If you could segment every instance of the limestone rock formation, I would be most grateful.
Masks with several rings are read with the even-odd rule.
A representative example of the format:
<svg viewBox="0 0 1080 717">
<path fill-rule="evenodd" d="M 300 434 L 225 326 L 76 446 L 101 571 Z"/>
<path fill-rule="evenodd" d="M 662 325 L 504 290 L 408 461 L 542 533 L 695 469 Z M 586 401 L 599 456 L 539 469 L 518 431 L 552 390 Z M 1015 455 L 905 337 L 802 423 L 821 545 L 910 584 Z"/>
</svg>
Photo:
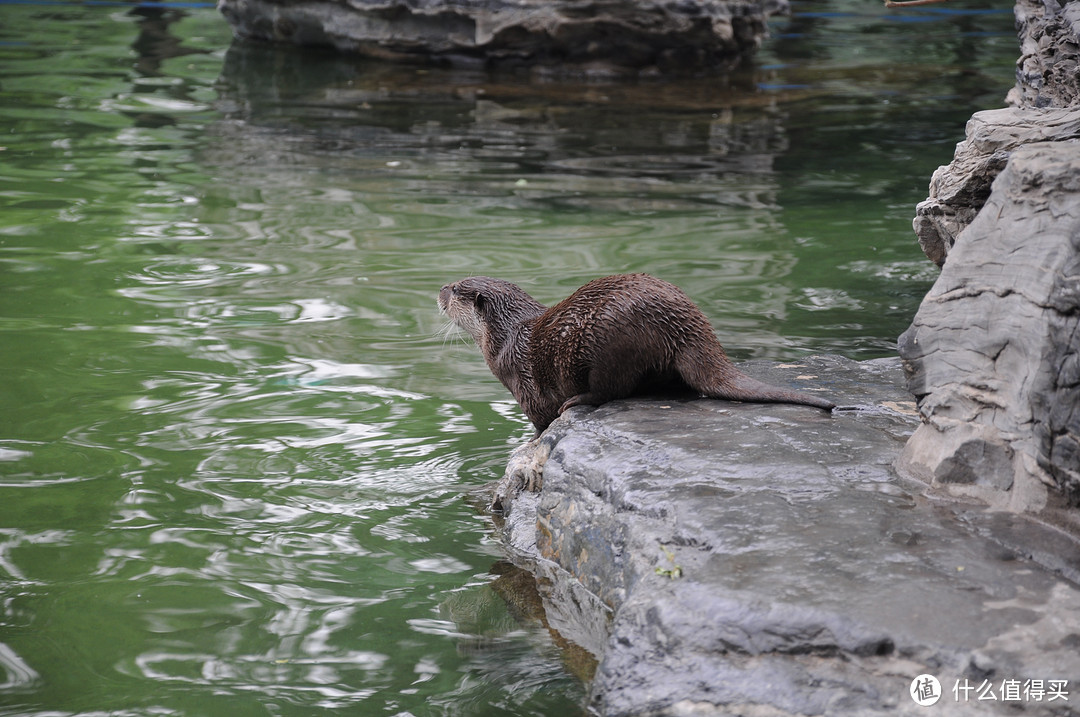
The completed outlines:
<svg viewBox="0 0 1080 717">
<path fill-rule="evenodd" d="M 917 206 L 914 226 L 925 254 L 944 269 L 899 343 L 912 392 L 918 398 L 923 423 L 908 443 L 898 465 L 903 470 L 949 492 L 973 496 L 997 506 L 1037 512 L 1080 535 L 1080 419 L 1080 1 L 1061 4 L 1056 0 L 1018 0 L 1015 10 L 1023 54 L 1017 63 L 1017 84 L 1008 97 L 1016 107 L 974 114 L 951 164 L 935 171 L 928 199 Z"/>
<path fill-rule="evenodd" d="M 557 70 L 638 70 L 650 68 L 668 73 L 728 66 L 756 48 L 765 34 L 767 17 L 787 11 L 787 0 L 524 0 L 221 0 L 218 6 L 240 37 L 334 47 L 340 50 L 374 57 L 418 61 L 441 61 L 463 64 L 546 66 Z"/>
<path fill-rule="evenodd" d="M 1036 110 L 1016 108 L 1006 108 L 976 113 L 968 122 L 965 140 L 958 144 L 952 163 L 937 170 L 931 179 L 928 199 L 917 205 L 914 228 L 924 253 L 939 266 L 943 265 L 959 234 L 971 223 L 988 198 L 992 182 L 1004 168 L 1014 150 L 1029 144 L 1080 139 L 1080 111 L 1071 108 Z"/>
<path fill-rule="evenodd" d="M 900 467 L 938 485 L 969 486 L 985 500 L 1023 510 L 1041 510 L 1049 499 L 1045 487 L 1058 487 L 1074 505 L 1080 500 L 1080 141 L 1076 142 L 1033 143 L 1013 151 L 1002 173 L 997 177 L 984 207 L 962 233 L 933 288 L 923 302 L 910 329 L 901 337 L 899 348 L 909 370 L 909 388 L 918 399 L 924 422 L 907 445 Z"/>
<path fill-rule="evenodd" d="M 941 267 L 960 233 L 974 218 L 987 199 L 992 181 L 1004 167 L 1012 150 L 1027 144 L 1080 138 L 1080 2 L 1075 1 L 1062 5 L 1056 0 L 1017 0 L 1014 9 L 1021 49 L 1016 72 L 1017 82 L 1006 100 L 1015 108 L 976 113 L 968 123 L 966 139 L 958 145 L 953 162 L 938 169 L 931 180 L 928 199 L 917 206 L 914 227 L 924 253 Z M 1036 113 L 1031 110 L 1057 110 Z"/>
<path fill-rule="evenodd" d="M 1015 13 L 1021 46 L 1021 56 L 1017 62 L 1017 86 L 1011 91 L 1008 99 L 1010 104 L 1026 108 L 1065 107 L 1075 106 L 1080 100 L 1080 2 L 1067 2 L 1063 5 L 1056 0 L 1017 0 Z"/>
</svg>

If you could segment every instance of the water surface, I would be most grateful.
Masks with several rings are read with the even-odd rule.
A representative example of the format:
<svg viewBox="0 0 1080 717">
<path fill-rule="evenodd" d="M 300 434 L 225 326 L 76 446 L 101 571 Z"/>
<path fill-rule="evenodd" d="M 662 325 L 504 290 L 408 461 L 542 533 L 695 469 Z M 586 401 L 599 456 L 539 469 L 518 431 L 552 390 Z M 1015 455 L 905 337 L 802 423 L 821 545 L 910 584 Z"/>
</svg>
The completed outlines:
<svg viewBox="0 0 1080 717">
<path fill-rule="evenodd" d="M 313 715 L 563 715 L 580 711 L 584 668 L 554 637 L 520 595 L 520 577 L 507 569 L 489 524 L 461 496 L 499 475 L 507 451 L 530 433 L 524 418 L 469 344 L 445 337 L 433 300 L 443 282 L 480 272 L 515 280 L 548 303 L 595 275 L 644 269 L 683 286 L 703 308 L 734 357 L 790 360 L 815 351 L 861 359 L 889 355 L 937 270 L 919 254 L 909 223 L 934 167 L 948 161 L 971 111 L 999 105 L 1013 78 L 1012 15 L 967 4 L 900 15 L 851 0 L 798 4 L 748 69 L 728 77 L 620 83 L 391 66 L 336 55 L 232 43 L 228 27 L 211 7 L 49 3 L 0 5 L 0 494 L 0 713 L 16 715 Z"/>
</svg>

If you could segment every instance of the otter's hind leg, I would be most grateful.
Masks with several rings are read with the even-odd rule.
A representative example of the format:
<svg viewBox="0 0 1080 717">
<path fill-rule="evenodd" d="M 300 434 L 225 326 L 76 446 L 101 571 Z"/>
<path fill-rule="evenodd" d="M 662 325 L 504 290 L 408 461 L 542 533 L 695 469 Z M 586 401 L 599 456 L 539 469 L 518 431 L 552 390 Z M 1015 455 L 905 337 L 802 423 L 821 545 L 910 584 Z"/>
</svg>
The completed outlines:
<svg viewBox="0 0 1080 717">
<path fill-rule="evenodd" d="M 631 395 L 641 382 L 644 372 L 635 368 L 619 368 L 615 366 L 605 366 L 598 368 L 593 368 L 590 372 L 588 380 L 588 391 L 582 392 L 572 396 L 563 403 L 559 410 L 560 415 L 571 407 L 579 405 L 598 406 L 613 400 L 624 398 Z"/>
<path fill-rule="evenodd" d="M 732 398 L 729 392 L 730 388 L 742 374 L 728 358 L 719 343 L 715 340 L 715 346 L 709 344 L 685 347 L 676 356 L 674 362 L 675 371 L 687 386 L 704 396 L 716 398 Z"/>
</svg>

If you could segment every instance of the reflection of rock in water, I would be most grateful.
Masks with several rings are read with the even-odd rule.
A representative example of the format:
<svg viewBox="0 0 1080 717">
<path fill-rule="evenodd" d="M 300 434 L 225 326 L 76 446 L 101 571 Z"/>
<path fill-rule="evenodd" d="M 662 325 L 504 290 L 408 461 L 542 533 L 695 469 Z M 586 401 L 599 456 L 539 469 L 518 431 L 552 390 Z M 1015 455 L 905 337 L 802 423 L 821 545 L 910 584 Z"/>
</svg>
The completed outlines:
<svg viewBox="0 0 1080 717">
<path fill-rule="evenodd" d="M 344 235 L 365 253 L 395 251 L 394 263 L 415 260 L 428 271 L 435 265 L 452 275 L 483 273 L 514 278 L 508 267 L 559 277 L 573 284 L 631 263 L 653 267 L 679 265 L 694 257 L 695 271 L 685 286 L 696 298 L 722 284 L 748 287 L 742 297 L 726 291 L 722 306 L 732 314 L 783 319 L 792 304 L 789 287 L 776 280 L 792 272 L 795 251 L 761 239 L 786 235 L 778 205 L 779 181 L 773 163 L 787 148 L 779 95 L 756 92 L 751 73 L 723 79 L 625 83 L 556 83 L 524 79 L 507 74 L 411 68 L 292 48 L 237 42 L 229 49 L 218 89 L 223 120 L 206 128 L 212 139 L 200 160 L 222 181 L 214 190 L 224 201 L 253 207 L 258 219 L 227 224 L 263 236 L 307 237 L 330 216 L 342 217 L 331 241 Z M 544 298 L 566 295 L 562 288 L 552 285 Z"/>
<path fill-rule="evenodd" d="M 492 565 L 491 572 L 498 576 L 493 582 L 478 589 L 451 593 L 441 606 L 444 616 L 453 621 L 461 635 L 458 639 L 458 651 L 473 658 L 478 668 L 489 674 L 502 675 L 498 683 L 518 682 L 505 678 L 508 673 L 522 673 L 521 679 L 538 686 L 562 675 L 556 664 L 560 661 L 567 671 L 585 683 L 592 679 L 597 661 L 589 651 L 569 640 L 549 625 L 535 578 L 528 572 L 503 560 Z M 513 634 L 520 634 L 523 629 L 535 635 L 528 641 L 506 639 Z M 560 660 L 552 660 L 552 652 L 557 648 Z M 507 659 L 508 650 L 514 653 L 513 659 Z M 541 639 L 542 634 L 550 637 L 550 642 Z"/>
<path fill-rule="evenodd" d="M 464 174 L 513 181 L 524 176 L 557 181 L 518 189 L 517 195 L 526 201 L 584 206 L 581 195 L 589 195 L 588 207 L 639 211 L 719 205 L 769 210 L 776 208 L 773 158 L 787 148 L 777 114 L 769 110 L 778 98 L 755 93 L 753 76 L 657 83 L 585 84 L 532 82 L 508 75 L 435 69 L 422 71 L 335 55 L 239 42 L 230 47 L 222 74 L 220 108 L 229 121 L 215 128 L 230 138 L 214 161 L 247 163 L 267 155 L 292 168 L 309 165 L 361 168 L 374 160 L 396 162 L 397 176 L 422 167 L 426 177 L 440 170 L 454 174 L 456 195 L 474 190 L 460 180 Z"/>
<path fill-rule="evenodd" d="M 161 66 L 168 59 L 194 54 L 200 54 L 206 51 L 186 47 L 180 38 L 172 34 L 170 26 L 186 17 L 186 13 L 181 10 L 147 6 L 139 6 L 132 9 L 129 14 L 140 18 L 138 22 L 139 34 L 131 46 L 136 55 L 135 68 L 140 77 L 158 77 L 162 75 Z M 138 112 L 130 111 L 123 113 L 133 118 L 135 126 L 152 128 L 173 125 L 177 122 L 171 114 L 164 112 Z M 158 84 L 143 85 L 136 83 L 132 89 L 133 94 L 153 94 L 162 91 Z M 179 95 L 178 99 L 189 101 L 187 87 L 174 85 L 170 92 Z"/>
<path fill-rule="evenodd" d="M 146 77 L 160 77 L 162 63 L 166 60 L 187 55 L 204 53 L 206 51 L 186 47 L 181 39 L 171 33 L 170 26 L 186 17 L 187 13 L 181 10 L 144 5 L 132 8 L 129 14 L 140 18 L 138 22 L 139 34 L 131 46 L 136 54 L 136 68 L 140 75 Z"/>
<path fill-rule="evenodd" d="M 584 682 L 590 681 L 595 673 L 597 663 L 595 655 L 587 649 L 565 636 L 549 622 L 541 589 L 533 575 L 527 571 L 503 560 L 492 567 L 492 572 L 501 576 L 492 583 L 492 588 L 507 604 L 517 619 L 524 621 L 537 621 L 547 629 L 555 645 L 560 649 L 564 665 L 568 671 Z M 549 582 L 543 592 L 550 593 L 551 587 Z"/>
</svg>

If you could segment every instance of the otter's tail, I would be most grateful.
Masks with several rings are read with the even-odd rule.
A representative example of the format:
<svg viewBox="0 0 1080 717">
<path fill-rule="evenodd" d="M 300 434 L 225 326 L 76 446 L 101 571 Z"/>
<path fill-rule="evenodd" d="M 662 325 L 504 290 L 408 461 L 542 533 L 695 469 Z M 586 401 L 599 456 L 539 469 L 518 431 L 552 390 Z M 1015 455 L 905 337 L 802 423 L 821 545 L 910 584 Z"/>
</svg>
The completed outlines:
<svg viewBox="0 0 1080 717">
<path fill-rule="evenodd" d="M 836 407 L 834 403 L 824 398 L 767 384 L 738 371 L 733 371 L 727 375 L 724 383 L 718 386 L 710 386 L 702 390 L 705 395 L 712 398 L 749 402 L 770 403 L 786 403 L 812 406 L 830 411 Z"/>
</svg>

